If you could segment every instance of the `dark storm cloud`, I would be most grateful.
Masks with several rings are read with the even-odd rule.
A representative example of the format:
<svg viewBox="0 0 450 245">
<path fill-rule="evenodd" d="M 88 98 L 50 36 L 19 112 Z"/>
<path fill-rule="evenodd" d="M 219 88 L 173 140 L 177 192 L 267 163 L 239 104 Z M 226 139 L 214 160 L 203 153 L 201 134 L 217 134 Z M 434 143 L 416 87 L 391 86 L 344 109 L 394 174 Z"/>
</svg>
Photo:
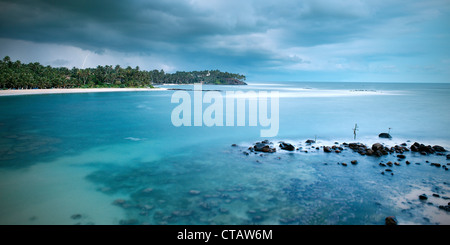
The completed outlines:
<svg viewBox="0 0 450 245">
<path fill-rule="evenodd" d="M 349 29 L 350 25 L 355 24 L 352 20 L 362 17 L 365 13 L 357 13 L 358 9 L 353 11 L 339 9 L 332 6 L 312 2 L 304 3 L 297 1 L 287 1 L 283 4 L 266 1 L 256 1 L 251 9 L 240 9 L 241 4 L 237 1 L 219 8 L 201 8 L 202 3 L 196 4 L 190 4 L 186 1 L 170 1 L 164 0 L 142 1 L 124 1 L 88 0 L 70 1 L 42 0 L 18 0 L 13 1 L 2 1 L 0 33 L 1 37 L 20 39 L 39 42 L 62 43 L 94 50 L 106 48 L 121 51 L 153 52 L 162 49 L 179 51 L 185 46 L 191 48 L 203 48 L 202 42 L 206 42 L 205 37 L 220 35 L 238 35 L 248 33 L 263 32 L 269 29 L 283 28 L 285 41 L 291 45 L 310 45 L 334 42 L 348 38 L 349 32 L 354 32 L 358 29 Z M 239 19 L 246 15 L 248 19 Z M 330 20 L 317 22 L 321 19 Z"/>
<path fill-rule="evenodd" d="M 68 1 L 46 0 L 0 0 L 0 38 L 2 43 L 20 40 L 43 44 L 65 45 L 91 51 L 101 55 L 107 53 L 114 62 L 129 54 L 154 61 L 164 60 L 165 65 L 182 69 L 225 68 L 233 70 L 257 72 L 263 70 L 309 70 L 360 69 L 378 62 L 409 63 L 403 56 L 414 54 L 429 55 L 427 59 L 417 58 L 416 63 L 434 60 L 447 64 L 450 54 L 440 51 L 448 47 L 448 36 L 443 27 L 435 24 L 448 21 L 449 7 L 445 0 L 414 1 L 388 0 L 371 1 L 351 0 L 282 0 L 278 1 L 260 0 L 188 0 L 139 0 L 123 1 L 89 0 Z M 49 62 L 66 57 L 57 57 L 53 54 Z M 1 53 L 8 54 L 8 50 L 0 49 Z M 86 54 L 81 54 L 84 61 Z M 70 61 L 67 66 L 75 63 Z"/>
</svg>

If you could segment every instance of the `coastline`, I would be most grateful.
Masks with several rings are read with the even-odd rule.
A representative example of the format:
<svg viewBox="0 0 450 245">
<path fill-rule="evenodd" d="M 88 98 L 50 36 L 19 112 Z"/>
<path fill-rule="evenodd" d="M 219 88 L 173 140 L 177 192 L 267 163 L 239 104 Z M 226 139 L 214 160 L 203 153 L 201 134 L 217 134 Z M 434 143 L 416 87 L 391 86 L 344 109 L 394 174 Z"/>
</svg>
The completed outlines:
<svg viewBox="0 0 450 245">
<path fill-rule="evenodd" d="M 168 88 L 72 88 L 70 89 L 34 89 L 12 90 L 0 90 L 0 96 L 8 96 L 27 95 L 50 94 L 56 94 L 77 93 L 86 93 L 109 92 L 127 92 L 150 91 L 164 91 Z"/>
</svg>

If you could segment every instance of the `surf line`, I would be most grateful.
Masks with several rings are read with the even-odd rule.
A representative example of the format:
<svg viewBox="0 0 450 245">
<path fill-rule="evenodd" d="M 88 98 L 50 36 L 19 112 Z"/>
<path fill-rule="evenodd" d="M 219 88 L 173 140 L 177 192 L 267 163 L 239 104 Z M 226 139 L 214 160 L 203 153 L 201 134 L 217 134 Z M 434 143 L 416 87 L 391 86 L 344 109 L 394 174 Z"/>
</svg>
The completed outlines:
<svg viewBox="0 0 450 245">
<path fill-rule="evenodd" d="M 255 127 L 258 126 L 263 127 L 260 131 L 260 137 L 273 137 L 277 136 L 279 129 L 279 91 L 245 91 L 226 91 L 225 95 L 218 91 L 202 91 L 202 84 L 195 84 L 193 94 L 193 106 L 192 103 L 191 94 L 186 91 L 177 91 L 172 94 L 171 103 L 179 104 L 172 110 L 171 117 L 172 125 L 176 127 L 187 126 L 205 126 L 209 127 L 216 126 L 225 126 L 229 127 L 240 126 L 247 126 L 247 121 L 249 126 Z M 203 111 L 203 104 L 209 105 Z M 270 102 L 270 112 L 269 109 L 269 100 Z M 225 115 L 224 112 L 224 103 L 225 105 Z M 193 119 L 192 116 L 192 109 L 193 111 Z"/>
</svg>

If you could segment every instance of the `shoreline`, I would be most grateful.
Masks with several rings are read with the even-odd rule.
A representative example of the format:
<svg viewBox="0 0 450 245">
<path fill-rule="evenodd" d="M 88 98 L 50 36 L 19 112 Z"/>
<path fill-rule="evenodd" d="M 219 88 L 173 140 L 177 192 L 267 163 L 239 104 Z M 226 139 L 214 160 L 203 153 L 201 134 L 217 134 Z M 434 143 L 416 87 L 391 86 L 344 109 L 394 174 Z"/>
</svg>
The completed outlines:
<svg viewBox="0 0 450 245">
<path fill-rule="evenodd" d="M 9 96 L 28 95 L 51 94 L 57 94 L 78 93 L 86 93 L 109 92 L 128 92 L 151 91 L 165 91 L 169 89 L 165 88 L 69 88 L 67 89 L 35 89 L 5 90 L 0 90 L 0 96 Z"/>
</svg>

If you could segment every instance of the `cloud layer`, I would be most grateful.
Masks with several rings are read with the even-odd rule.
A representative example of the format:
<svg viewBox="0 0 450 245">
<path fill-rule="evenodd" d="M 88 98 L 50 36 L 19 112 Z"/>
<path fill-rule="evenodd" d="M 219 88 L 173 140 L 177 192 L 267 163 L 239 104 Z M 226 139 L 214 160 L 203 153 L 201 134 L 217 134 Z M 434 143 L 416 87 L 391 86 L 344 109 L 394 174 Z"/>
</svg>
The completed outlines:
<svg viewBox="0 0 450 245">
<path fill-rule="evenodd" d="M 450 36 L 447 25 L 450 21 L 450 5 L 447 0 L 415 1 L 310 0 L 306 1 L 290 0 L 282 1 L 253 0 L 248 1 L 190 0 L 115 1 L 97 0 L 60 1 L 52 0 L 0 0 L 0 55 L 9 55 L 13 59 L 20 59 L 26 62 L 36 61 L 56 66 L 79 67 L 112 64 L 139 66 L 144 69 L 187 70 L 219 69 L 243 73 L 251 80 L 389 81 L 447 82 L 450 74 Z"/>
</svg>

